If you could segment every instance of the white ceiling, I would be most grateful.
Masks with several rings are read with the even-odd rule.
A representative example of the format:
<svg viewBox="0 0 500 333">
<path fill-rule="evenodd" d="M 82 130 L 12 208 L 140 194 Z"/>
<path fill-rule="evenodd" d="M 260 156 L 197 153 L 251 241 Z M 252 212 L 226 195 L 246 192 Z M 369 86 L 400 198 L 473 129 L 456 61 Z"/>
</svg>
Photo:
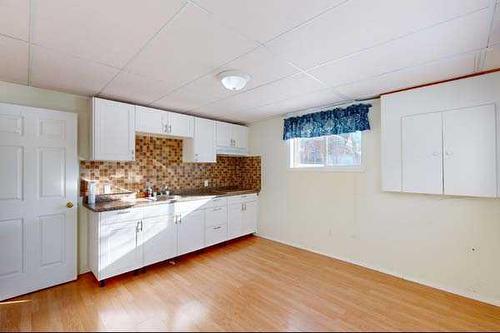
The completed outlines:
<svg viewBox="0 0 500 333">
<path fill-rule="evenodd" d="M 376 96 L 384 92 L 460 76 L 500 67 L 500 1 L 486 0 L 167 0 L 0 0 L 0 80 L 90 96 L 94 95 L 151 106 L 239 122 L 250 122 L 289 112 Z M 223 89 L 215 74 L 227 69 L 238 69 L 250 74 L 252 79 L 243 91 L 233 92 Z"/>
</svg>

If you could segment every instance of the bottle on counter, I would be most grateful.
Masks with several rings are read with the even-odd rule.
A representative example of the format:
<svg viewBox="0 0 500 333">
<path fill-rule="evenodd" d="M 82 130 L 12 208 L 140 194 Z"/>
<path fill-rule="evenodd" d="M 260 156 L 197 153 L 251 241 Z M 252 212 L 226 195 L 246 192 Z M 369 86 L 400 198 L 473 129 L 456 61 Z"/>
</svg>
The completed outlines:
<svg viewBox="0 0 500 333">
<path fill-rule="evenodd" d="M 97 183 L 98 182 L 92 181 L 88 183 L 88 204 L 95 204 L 96 200 L 96 195 Z"/>
</svg>

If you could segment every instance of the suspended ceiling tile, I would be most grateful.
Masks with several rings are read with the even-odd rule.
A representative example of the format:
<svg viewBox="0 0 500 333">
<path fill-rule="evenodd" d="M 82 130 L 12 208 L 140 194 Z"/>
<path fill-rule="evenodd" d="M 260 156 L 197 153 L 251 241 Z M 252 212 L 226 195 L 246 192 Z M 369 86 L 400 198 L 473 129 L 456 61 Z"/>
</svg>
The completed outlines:
<svg viewBox="0 0 500 333">
<path fill-rule="evenodd" d="M 254 121 L 260 118 L 265 118 L 287 113 L 291 112 L 302 111 L 317 107 L 320 107 L 350 101 L 342 96 L 340 96 L 334 91 L 328 88 L 287 99 L 274 103 L 253 109 L 249 112 L 247 121 Z"/>
<path fill-rule="evenodd" d="M 425 30 L 404 38 L 395 40 L 386 44 L 366 50 L 349 57 L 343 58 L 316 68 L 309 73 L 333 87 L 361 80 L 393 71 L 421 64 L 446 57 L 481 49 L 485 46 L 489 28 L 488 17 L 488 10 L 486 9 L 470 15 L 438 25 L 431 29 Z"/>
<path fill-rule="evenodd" d="M 265 3 L 259 3 L 254 0 L 242 0 L 238 1 L 230 0 L 194 0 L 197 4 L 211 12 L 218 18 L 230 26 L 247 36 L 262 43 L 300 24 L 324 11 L 341 3 L 346 0 L 266 0 Z"/>
<path fill-rule="evenodd" d="M 400 89 L 402 89 L 453 78 L 474 73 L 474 64 L 475 54 L 469 54 L 442 61 L 437 61 L 420 66 L 398 71 L 375 77 L 365 80 L 337 87 L 336 90 L 345 95 L 360 99 L 370 97 Z"/>
<path fill-rule="evenodd" d="M 117 69 L 104 65 L 81 59 L 73 56 L 50 50 L 37 46 L 32 46 L 31 50 L 32 58 L 31 82 L 33 86 L 59 91 L 63 91 L 86 96 L 90 96 L 94 95 L 98 92 L 118 73 Z"/>
<path fill-rule="evenodd" d="M 325 87 L 315 80 L 304 74 L 300 73 L 266 85 L 227 98 L 208 105 L 202 106 L 192 111 L 197 112 L 201 112 L 205 113 L 220 112 L 228 113 L 235 115 L 246 110 L 308 93 L 319 90 Z"/>
<path fill-rule="evenodd" d="M 27 41 L 29 37 L 29 0 L 0 0 L 0 34 Z"/>
<path fill-rule="evenodd" d="M 244 90 L 249 90 L 269 82 L 297 73 L 297 70 L 282 59 L 274 55 L 264 48 L 259 48 L 221 67 L 207 75 L 188 84 L 175 91 L 153 104 L 163 107 L 190 109 L 198 107 L 238 93 L 224 88 L 217 76 L 218 73 L 227 70 L 236 69 L 251 75 L 251 78 Z"/>
<path fill-rule="evenodd" d="M 500 68 L 500 43 L 494 45 L 489 47 L 486 53 L 486 58 L 485 63 L 484 70 L 488 70 Z"/>
<path fill-rule="evenodd" d="M 447 20 L 467 14 L 480 9 L 487 8 L 490 0 L 409 0 L 401 1 L 385 0 L 373 1 L 351 0 L 322 15 L 309 23 L 281 36 L 267 44 L 274 51 L 285 56 L 291 61 L 305 69 L 333 60 L 376 45 L 394 39 Z"/>
<path fill-rule="evenodd" d="M 114 99 L 131 102 L 139 104 L 148 104 L 166 94 L 171 88 L 170 83 L 141 75 L 133 74 L 126 71 L 122 71 L 118 75 L 111 83 L 104 88 L 100 95 Z"/>
<path fill-rule="evenodd" d="M 159 0 L 108 0 L 104 1 L 96 0 L 75 1 L 61 0 L 32 0 L 32 42 L 87 59 L 117 67 L 123 67 L 163 25 L 181 8 L 184 2 L 179 0 L 171 0 L 167 1 Z"/>
<path fill-rule="evenodd" d="M 489 41 L 489 45 L 494 45 L 492 44 L 500 43 L 500 4 L 497 3 L 494 19 L 491 32 Z"/>
<path fill-rule="evenodd" d="M 28 50 L 28 45 L 26 42 L 6 37 L 0 36 L 0 80 L 5 81 L 23 84 L 28 84 L 28 65 L 29 61 Z"/>
<path fill-rule="evenodd" d="M 161 32 L 131 63 L 127 68 L 132 72 L 156 78 L 171 83 L 171 87 L 178 87 L 208 73 L 214 69 L 247 52 L 256 47 L 255 43 L 248 40 L 219 24 L 208 14 L 193 5 L 189 5 L 170 23 L 169 27 Z"/>
</svg>

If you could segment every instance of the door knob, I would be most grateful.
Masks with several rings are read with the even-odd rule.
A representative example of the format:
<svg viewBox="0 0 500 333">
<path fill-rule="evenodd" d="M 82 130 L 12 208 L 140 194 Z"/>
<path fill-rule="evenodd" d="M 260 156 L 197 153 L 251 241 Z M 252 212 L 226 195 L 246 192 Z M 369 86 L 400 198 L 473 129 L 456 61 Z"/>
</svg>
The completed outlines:
<svg viewBox="0 0 500 333">
<path fill-rule="evenodd" d="M 66 205 L 67 208 L 72 208 L 74 206 L 72 202 L 67 202 Z"/>
</svg>

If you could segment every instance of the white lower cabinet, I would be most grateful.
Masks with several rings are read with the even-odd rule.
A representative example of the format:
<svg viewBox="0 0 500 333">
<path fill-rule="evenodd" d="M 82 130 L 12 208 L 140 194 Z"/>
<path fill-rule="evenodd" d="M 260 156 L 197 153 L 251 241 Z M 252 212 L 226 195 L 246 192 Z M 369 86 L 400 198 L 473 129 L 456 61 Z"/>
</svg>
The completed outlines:
<svg viewBox="0 0 500 333">
<path fill-rule="evenodd" d="M 227 206 L 223 206 L 219 207 L 214 207 L 205 209 L 206 214 L 205 227 L 206 225 L 205 234 L 205 245 L 208 246 L 214 245 L 226 241 L 228 238 L 227 229 L 228 221 Z"/>
<path fill-rule="evenodd" d="M 101 226 L 99 234 L 99 247 L 98 274 L 95 276 L 100 280 L 134 270 L 142 267 L 142 249 L 140 245 L 140 235 L 139 230 L 141 221 L 126 221 L 124 222 L 118 222 Z"/>
<path fill-rule="evenodd" d="M 243 233 L 243 212 L 242 214 L 243 208 L 243 203 L 233 203 L 228 205 L 228 238 L 231 239 L 241 236 Z"/>
<path fill-rule="evenodd" d="M 239 237 L 248 234 L 257 232 L 257 199 L 256 195 L 252 195 L 248 196 L 244 196 L 234 197 L 230 198 L 228 208 L 228 238 L 231 239 Z"/>
<path fill-rule="evenodd" d="M 169 259 L 235 238 L 256 232 L 257 220 L 257 194 L 244 195 L 188 201 L 172 204 L 161 204 L 140 208 L 126 209 L 99 213 L 90 211 L 89 218 L 89 265 L 93 273 L 99 281 Z"/>
<path fill-rule="evenodd" d="M 169 259 L 177 256 L 178 245 L 177 238 L 177 226 L 174 215 L 169 215 L 165 216 L 160 216 L 143 219 L 141 242 L 142 240 L 143 264 L 145 266 Z"/>
<path fill-rule="evenodd" d="M 178 219 L 178 255 L 184 254 L 198 250 L 204 247 L 205 243 L 205 214 L 204 210 L 197 210 L 191 212 L 181 213 Z"/>
<path fill-rule="evenodd" d="M 242 226 L 242 234 L 248 234 L 253 233 L 257 231 L 257 202 L 255 201 L 250 201 L 248 202 L 243 202 Z"/>
</svg>

